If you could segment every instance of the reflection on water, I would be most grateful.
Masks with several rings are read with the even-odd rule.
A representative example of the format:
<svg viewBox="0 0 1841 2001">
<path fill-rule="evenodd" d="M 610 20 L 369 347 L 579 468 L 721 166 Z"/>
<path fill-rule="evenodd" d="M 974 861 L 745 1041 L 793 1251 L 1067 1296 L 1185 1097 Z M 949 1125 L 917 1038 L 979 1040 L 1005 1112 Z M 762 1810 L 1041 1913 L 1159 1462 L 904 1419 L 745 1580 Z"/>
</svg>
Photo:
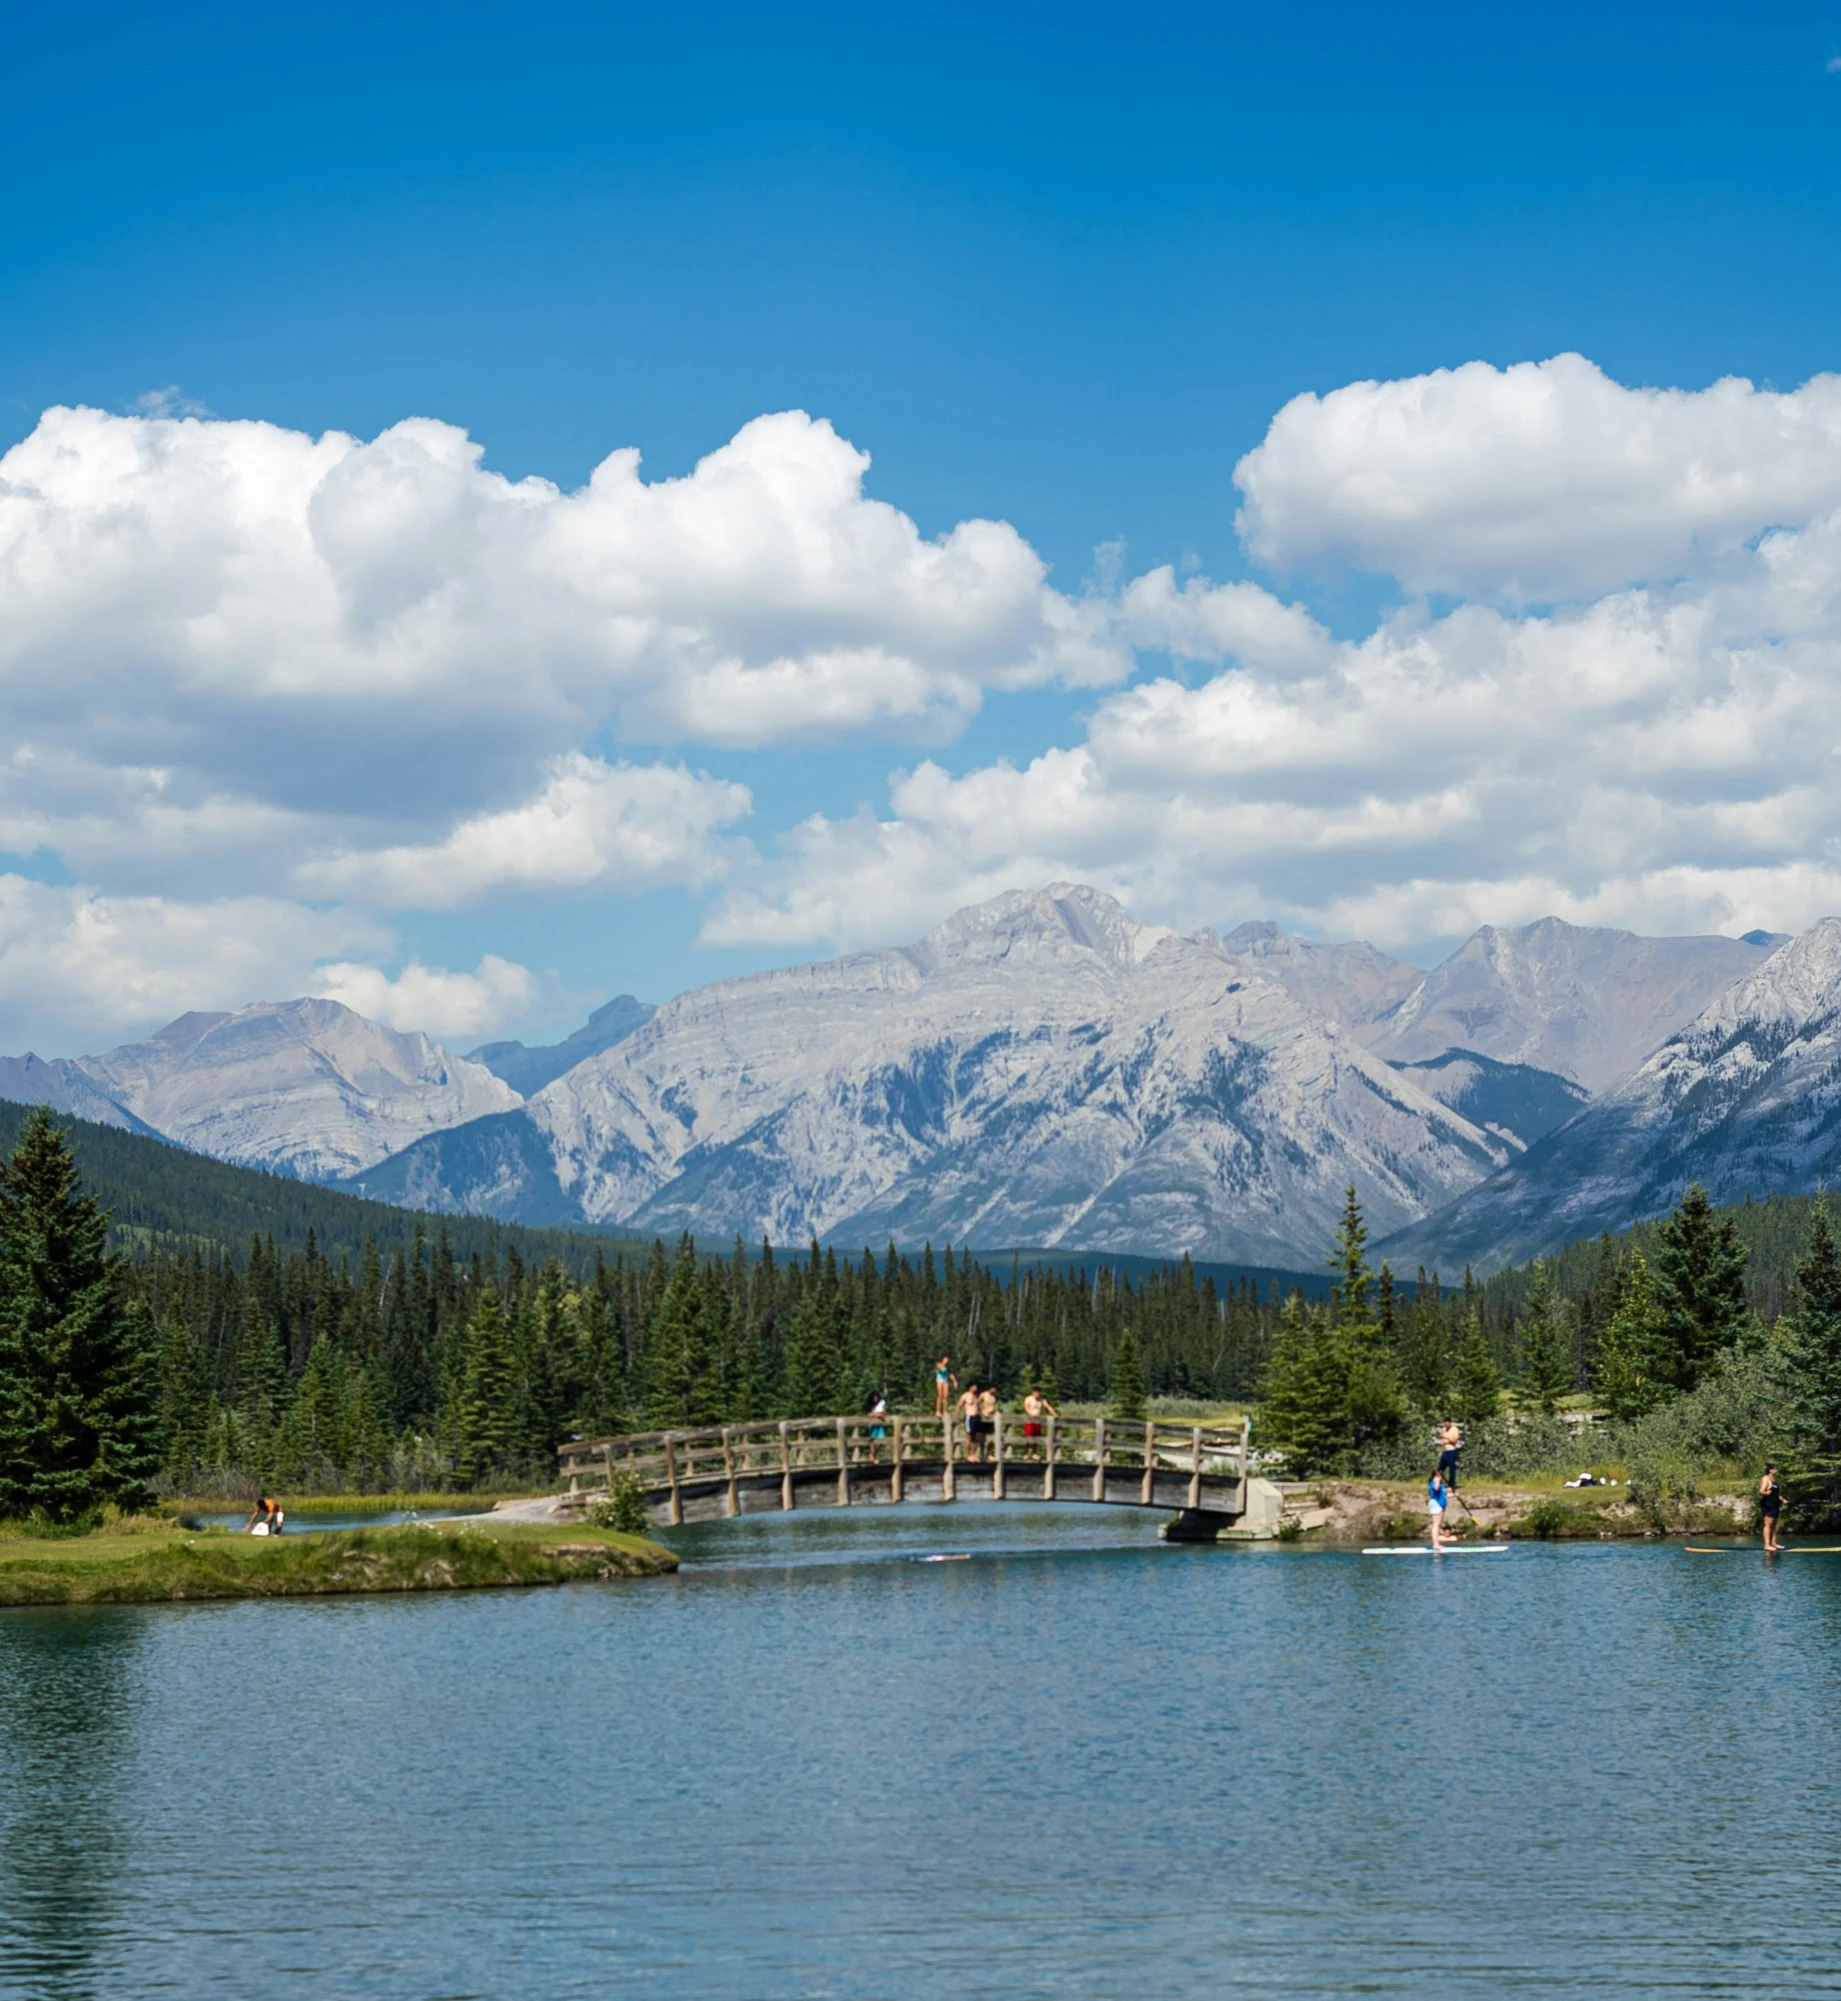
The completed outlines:
<svg viewBox="0 0 1841 2001">
<path fill-rule="evenodd" d="M 104 1946 L 121 1844 L 121 1819 L 113 1811 L 132 1753 L 131 1665 L 138 1633 L 133 1618 L 97 1620 L 56 1610 L 0 1613 L 0 1883 L 0 1963 L 19 1990 L 50 1997 L 87 1996 L 102 1986 L 95 1963 Z"/>
<path fill-rule="evenodd" d="M 716 2001 L 922 2001 L 922 1997 L 1481 1996 L 1500 2001 L 1751 1995 L 1841 1996 L 1834 1918 L 1841 1558 L 1699 1560 L 1667 1546 L 1518 1547 L 1487 1565 L 1384 1564 L 1324 1549 L 1163 1547 L 1136 1511 L 972 1507 L 815 1513 L 676 1532 L 686 1571 L 657 1583 L 413 1598 L 0 1616 L 0 1849 L 8 1874 L 0 1992 L 249 1997 L 716 1997 Z"/>
</svg>

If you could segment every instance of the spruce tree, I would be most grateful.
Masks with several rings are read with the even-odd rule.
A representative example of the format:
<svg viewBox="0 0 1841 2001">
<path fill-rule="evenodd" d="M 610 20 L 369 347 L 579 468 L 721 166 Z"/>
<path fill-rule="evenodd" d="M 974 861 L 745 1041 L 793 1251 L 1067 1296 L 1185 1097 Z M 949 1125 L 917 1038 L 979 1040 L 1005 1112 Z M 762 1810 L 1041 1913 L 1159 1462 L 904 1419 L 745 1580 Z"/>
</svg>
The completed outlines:
<svg viewBox="0 0 1841 2001">
<path fill-rule="evenodd" d="M 1109 1414 L 1114 1420 L 1142 1422 L 1146 1414 L 1146 1383 L 1138 1344 L 1129 1323 L 1122 1331 L 1114 1348 L 1111 1371 Z"/>
<path fill-rule="evenodd" d="M 129 1321 L 113 1259 L 106 1252 L 108 1218 L 94 1198 L 84 1192 L 64 1134 L 46 1107 L 37 1106 L 27 1115 L 11 1157 L 0 1166 L 0 1514 L 70 1522 L 105 1504 L 139 1505 L 158 1462 L 154 1414 L 157 1378 L 150 1323 Z"/>
<path fill-rule="evenodd" d="M 1717 1223 L 1706 1190 L 1697 1183 L 1687 1190 L 1658 1231 L 1654 1275 L 1661 1320 L 1654 1355 L 1653 1375 L 1664 1392 L 1685 1393 L 1697 1387 L 1718 1355 L 1742 1336 L 1747 1314 L 1745 1282 L 1746 1255 L 1732 1218 Z"/>
<path fill-rule="evenodd" d="M 1286 1302 L 1262 1381 L 1255 1427 L 1261 1444 L 1279 1450 L 1292 1477 L 1305 1478 L 1341 1469 L 1348 1460 L 1348 1411 L 1347 1348 L 1324 1312 L 1307 1307 L 1301 1295 L 1294 1292 Z"/>
<path fill-rule="evenodd" d="M 1633 1248 L 1599 1341 L 1593 1367 L 1591 1391 L 1615 1423 L 1630 1424 L 1656 1406 L 1666 1391 L 1656 1380 L 1655 1365 L 1664 1320 L 1650 1271 L 1640 1248 Z"/>
<path fill-rule="evenodd" d="M 1559 1322 L 1559 1311 L 1551 1291 L 1545 1261 L 1536 1266 L 1535 1284 L 1523 1319 L 1520 1380 L 1523 1395 L 1545 1416 L 1555 1415 L 1559 1400 L 1573 1389 L 1571 1351 Z"/>
<path fill-rule="evenodd" d="M 1818 1206 L 1812 1240 L 1795 1277 L 1795 1304 L 1780 1326 L 1782 1370 L 1801 1450 L 1830 1482 L 1841 1473 L 1841 1259 L 1830 1234 L 1825 1202 Z"/>
<path fill-rule="evenodd" d="M 1454 1415 L 1467 1431 L 1480 1431 L 1493 1423 L 1499 1414 L 1501 1401 L 1500 1377 L 1475 1301 L 1466 1309 L 1464 1334 L 1457 1351 L 1452 1377 L 1451 1401 Z"/>
<path fill-rule="evenodd" d="M 483 1285 L 464 1336 L 464 1362 L 454 1427 L 456 1468 L 464 1480 L 472 1484 L 509 1470 L 516 1419 L 514 1366 L 505 1318 L 494 1284 Z"/>
</svg>

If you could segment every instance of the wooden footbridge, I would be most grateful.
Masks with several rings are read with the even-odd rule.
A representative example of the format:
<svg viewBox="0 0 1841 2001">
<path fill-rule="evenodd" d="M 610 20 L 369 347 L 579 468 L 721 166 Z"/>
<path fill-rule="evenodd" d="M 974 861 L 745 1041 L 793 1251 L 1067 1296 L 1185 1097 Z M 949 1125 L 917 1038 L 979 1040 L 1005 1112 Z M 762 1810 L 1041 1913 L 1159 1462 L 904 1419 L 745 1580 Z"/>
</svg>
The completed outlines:
<svg viewBox="0 0 1841 2001">
<path fill-rule="evenodd" d="M 636 1481 L 651 1520 L 661 1526 L 816 1508 L 966 1500 L 1073 1502 L 1173 1511 L 1170 1536 L 1210 1539 L 1234 1528 L 1248 1513 L 1249 1426 L 1230 1430 L 1160 1421 L 1045 1418 L 1035 1427 L 998 1414 L 989 1435 L 969 1440 L 955 1419 L 832 1417 L 648 1433 L 564 1444 L 558 1453 L 569 1494 L 583 1506 L 628 1475 Z"/>
</svg>

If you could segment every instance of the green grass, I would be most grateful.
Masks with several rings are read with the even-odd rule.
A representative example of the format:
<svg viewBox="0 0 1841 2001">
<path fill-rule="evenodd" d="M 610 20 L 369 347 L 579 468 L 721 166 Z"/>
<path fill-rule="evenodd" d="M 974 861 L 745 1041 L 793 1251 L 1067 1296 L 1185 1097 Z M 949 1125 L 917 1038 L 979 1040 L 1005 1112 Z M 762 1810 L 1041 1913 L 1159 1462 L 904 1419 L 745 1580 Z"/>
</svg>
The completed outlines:
<svg viewBox="0 0 1841 2001">
<path fill-rule="evenodd" d="M 75 1539 L 0 1535 L 0 1606 L 93 1603 L 138 1603 L 486 1588 L 655 1575 L 677 1568 L 676 1556 L 644 1538 L 596 1529 L 519 1522 L 470 1524 L 463 1529 L 434 1524 L 274 1538 L 182 1530 L 130 1522 Z"/>
</svg>

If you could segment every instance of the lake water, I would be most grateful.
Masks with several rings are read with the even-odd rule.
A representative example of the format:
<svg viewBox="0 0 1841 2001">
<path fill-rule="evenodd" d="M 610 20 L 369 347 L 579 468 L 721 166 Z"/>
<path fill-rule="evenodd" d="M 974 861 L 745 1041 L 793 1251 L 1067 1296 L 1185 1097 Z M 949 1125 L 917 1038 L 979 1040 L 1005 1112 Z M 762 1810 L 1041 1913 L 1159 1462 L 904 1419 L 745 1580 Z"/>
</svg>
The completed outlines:
<svg viewBox="0 0 1841 2001">
<path fill-rule="evenodd" d="M 1318 1996 L 1619 1997 L 1840 1995 L 1841 1557 L 1691 1556 L 1671 1546 L 1520 1546 L 1481 1565 L 1274 1546 L 1228 1550 L 1158 1545 L 1154 1517 L 1092 1509 L 965 1508 L 816 1514 L 677 1533 L 687 1568 L 673 1581 L 440 1597 L 0 1613 L 0 1992 L 29 1996 L 560 1997 Z"/>
</svg>

